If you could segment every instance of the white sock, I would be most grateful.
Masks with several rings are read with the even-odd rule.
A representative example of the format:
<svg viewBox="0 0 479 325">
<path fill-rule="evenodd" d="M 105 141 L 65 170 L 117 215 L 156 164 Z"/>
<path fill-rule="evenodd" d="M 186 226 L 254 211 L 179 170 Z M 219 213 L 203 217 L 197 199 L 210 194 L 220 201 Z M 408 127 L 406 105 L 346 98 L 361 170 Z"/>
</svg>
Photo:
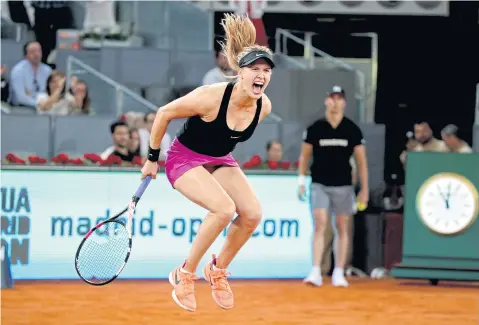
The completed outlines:
<svg viewBox="0 0 479 325">
<path fill-rule="evenodd" d="M 180 269 L 180 272 L 188 274 L 190 274 L 192 273 L 184 269 L 183 268 L 182 266 Z"/>
<path fill-rule="evenodd" d="M 220 268 L 218 268 L 214 263 L 212 266 L 214 271 L 215 269 L 215 271 L 218 270 L 224 270 Z"/>
<path fill-rule="evenodd" d="M 344 270 L 343 268 L 335 267 L 334 271 L 333 272 L 334 275 L 338 275 L 338 274 L 342 276 L 344 276 Z"/>
<path fill-rule="evenodd" d="M 321 270 L 320 266 L 315 266 L 317 265 L 313 266 L 312 271 L 313 274 L 320 276 L 322 276 L 321 271 Z"/>
</svg>

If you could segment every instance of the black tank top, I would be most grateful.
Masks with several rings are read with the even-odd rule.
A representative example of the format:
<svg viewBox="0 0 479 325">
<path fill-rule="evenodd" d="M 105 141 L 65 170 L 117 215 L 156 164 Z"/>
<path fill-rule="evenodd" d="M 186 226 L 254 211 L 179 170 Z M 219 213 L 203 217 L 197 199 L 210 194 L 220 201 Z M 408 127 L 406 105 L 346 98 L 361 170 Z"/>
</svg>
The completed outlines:
<svg viewBox="0 0 479 325">
<path fill-rule="evenodd" d="M 256 111 L 253 121 L 244 131 L 235 131 L 230 129 L 227 124 L 227 111 L 232 92 L 235 82 L 231 82 L 227 86 L 224 93 L 219 111 L 216 119 L 210 122 L 203 121 L 200 116 L 193 116 L 187 119 L 183 126 L 177 133 L 177 137 L 179 142 L 191 150 L 198 153 L 214 157 L 219 157 L 227 155 L 233 151 L 237 143 L 246 141 L 251 137 L 255 129 L 258 124 L 262 105 L 262 98 L 258 99 Z"/>
</svg>

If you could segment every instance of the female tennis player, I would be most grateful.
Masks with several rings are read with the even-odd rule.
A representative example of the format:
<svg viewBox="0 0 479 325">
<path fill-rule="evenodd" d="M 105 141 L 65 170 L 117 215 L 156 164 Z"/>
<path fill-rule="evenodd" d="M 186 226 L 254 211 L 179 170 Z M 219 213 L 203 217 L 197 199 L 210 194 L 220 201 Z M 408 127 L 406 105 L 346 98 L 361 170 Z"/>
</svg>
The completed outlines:
<svg viewBox="0 0 479 325">
<path fill-rule="evenodd" d="M 218 256 L 204 266 L 203 272 L 205 279 L 210 283 L 214 301 L 224 309 L 232 309 L 234 302 L 233 294 L 228 282 L 226 269 L 240 249 L 252 235 L 262 216 L 260 204 L 252 188 L 231 153 L 238 142 L 244 142 L 250 138 L 259 122 L 271 113 L 271 102 L 263 92 L 269 83 L 274 65 L 271 50 L 262 46 L 255 45 L 256 31 L 251 21 L 246 17 L 226 14 L 221 24 L 225 31 L 225 43 L 221 43 L 230 65 L 237 73 L 236 81 L 230 83 L 224 82 L 200 87 L 159 109 L 157 113 L 151 133 L 148 160 L 142 169 L 142 178 L 150 175 L 155 179 L 157 172 L 157 162 L 160 150 L 160 144 L 171 119 L 188 118 L 168 150 L 165 165 L 165 173 L 172 186 L 190 200 L 209 211 L 201 226 L 184 263 L 169 274 L 169 279 L 174 288 L 171 296 L 179 306 L 189 311 L 196 311 L 194 281 L 198 279 L 195 272 L 202 257 L 218 236 L 237 213 L 237 217 L 229 228 L 225 243 Z"/>
</svg>

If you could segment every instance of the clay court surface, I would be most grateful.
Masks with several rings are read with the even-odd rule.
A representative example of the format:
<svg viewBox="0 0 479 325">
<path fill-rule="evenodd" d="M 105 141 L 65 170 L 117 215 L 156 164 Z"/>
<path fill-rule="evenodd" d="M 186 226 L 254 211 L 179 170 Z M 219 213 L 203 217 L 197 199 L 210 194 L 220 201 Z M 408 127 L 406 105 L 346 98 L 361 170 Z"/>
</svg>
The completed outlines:
<svg viewBox="0 0 479 325">
<path fill-rule="evenodd" d="M 175 305 L 171 298 L 171 286 L 165 281 L 135 281 L 119 280 L 103 287 L 94 287 L 78 281 L 37 281 L 33 282 L 17 281 L 14 289 L 2 290 L 1 325 L 73 325 L 77 324 L 112 325 L 194 324 L 215 325 L 227 324 L 236 325 L 276 324 L 353 325 L 447 325 L 479 325 L 479 284 L 463 283 L 441 283 L 436 287 L 430 286 L 427 281 L 397 280 L 353 280 L 350 289 L 333 288 L 328 284 L 321 288 L 307 287 L 297 280 L 271 281 L 249 281 L 232 279 L 231 284 L 235 292 L 236 304 L 234 309 L 227 311 L 222 310 L 213 303 L 209 287 L 201 279 L 197 284 L 197 296 L 198 308 L 195 313 L 186 312 Z"/>
</svg>

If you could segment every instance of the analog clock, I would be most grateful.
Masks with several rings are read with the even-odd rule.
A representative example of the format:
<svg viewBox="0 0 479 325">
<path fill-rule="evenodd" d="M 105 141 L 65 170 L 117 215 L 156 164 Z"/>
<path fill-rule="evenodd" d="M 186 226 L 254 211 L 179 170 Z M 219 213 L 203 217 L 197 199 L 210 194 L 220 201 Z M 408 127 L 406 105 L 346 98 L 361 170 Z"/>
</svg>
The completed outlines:
<svg viewBox="0 0 479 325">
<path fill-rule="evenodd" d="M 418 213 L 420 218 L 427 228 L 433 232 L 443 235 L 452 235 L 460 233 L 464 231 L 473 224 L 478 216 L 479 210 L 479 195 L 475 186 L 466 178 L 458 174 L 450 173 L 439 173 L 426 180 L 420 188 L 417 195 L 416 201 Z"/>
</svg>

